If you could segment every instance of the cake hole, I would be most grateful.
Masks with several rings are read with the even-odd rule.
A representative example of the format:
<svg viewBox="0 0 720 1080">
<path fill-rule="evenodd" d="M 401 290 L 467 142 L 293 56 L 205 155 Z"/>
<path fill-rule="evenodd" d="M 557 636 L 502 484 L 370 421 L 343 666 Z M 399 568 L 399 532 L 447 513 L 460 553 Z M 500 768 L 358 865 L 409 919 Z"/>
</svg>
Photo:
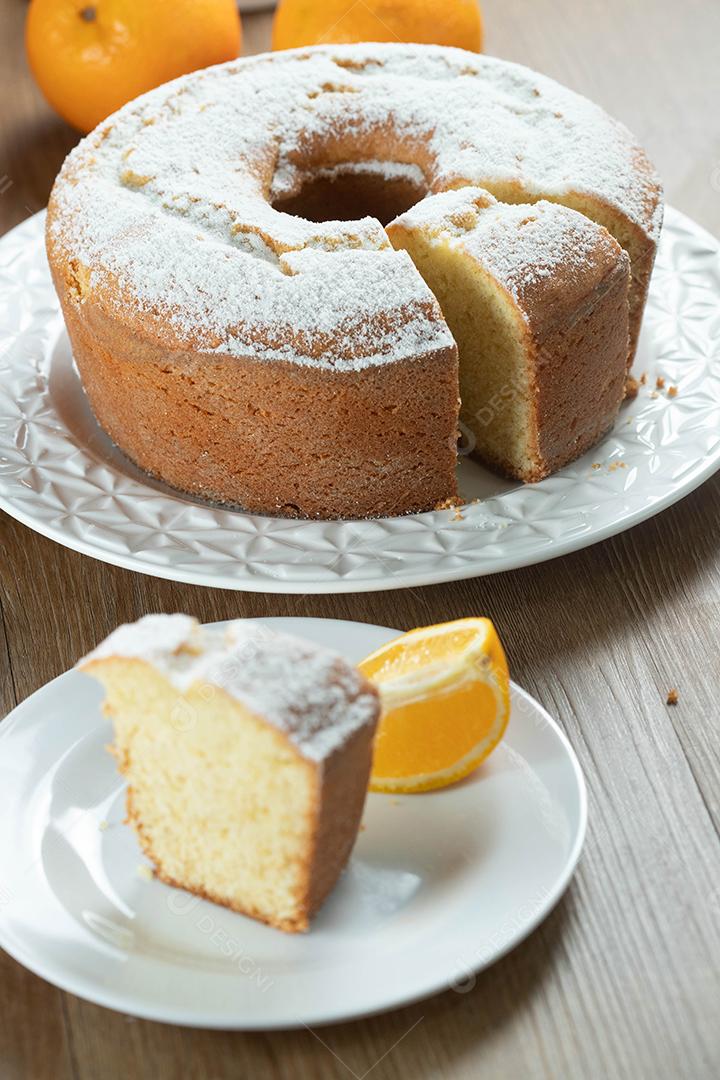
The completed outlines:
<svg viewBox="0 0 720 1080">
<path fill-rule="evenodd" d="M 272 205 L 276 210 L 317 223 L 332 221 L 354 221 L 366 217 L 377 219 L 384 226 L 428 195 L 428 185 L 422 172 L 417 166 L 397 163 L 354 163 L 319 170 L 306 177 L 299 191 L 290 196 L 275 200 Z"/>
</svg>

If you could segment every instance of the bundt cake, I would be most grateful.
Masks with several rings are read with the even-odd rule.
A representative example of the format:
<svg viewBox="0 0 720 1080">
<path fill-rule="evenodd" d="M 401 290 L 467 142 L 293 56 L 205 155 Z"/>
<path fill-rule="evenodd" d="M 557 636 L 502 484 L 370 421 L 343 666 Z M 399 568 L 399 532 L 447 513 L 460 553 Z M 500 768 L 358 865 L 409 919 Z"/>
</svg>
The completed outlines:
<svg viewBox="0 0 720 1080">
<path fill-rule="evenodd" d="M 184 77 L 135 100 L 102 124 L 69 155 L 52 192 L 47 223 L 47 250 L 80 374 L 96 418 L 119 447 L 144 470 L 189 493 L 258 512 L 327 518 L 378 516 L 426 510 L 454 495 L 460 356 L 463 418 L 480 458 L 518 478 L 536 480 L 582 453 L 610 426 L 623 398 L 623 374 L 634 352 L 661 223 L 661 191 L 650 164 L 627 131 L 595 105 L 542 76 L 513 64 L 449 48 L 387 44 L 309 48 L 244 59 Z"/>
<path fill-rule="evenodd" d="M 105 711 L 114 721 L 114 753 L 127 781 L 128 819 L 160 879 L 287 931 L 302 931 L 334 886 L 355 842 L 367 789 L 379 704 L 377 692 L 364 677 L 335 653 L 243 620 L 224 628 L 204 628 L 185 615 L 153 615 L 117 629 L 78 666 L 101 681 L 106 691 Z"/>
</svg>

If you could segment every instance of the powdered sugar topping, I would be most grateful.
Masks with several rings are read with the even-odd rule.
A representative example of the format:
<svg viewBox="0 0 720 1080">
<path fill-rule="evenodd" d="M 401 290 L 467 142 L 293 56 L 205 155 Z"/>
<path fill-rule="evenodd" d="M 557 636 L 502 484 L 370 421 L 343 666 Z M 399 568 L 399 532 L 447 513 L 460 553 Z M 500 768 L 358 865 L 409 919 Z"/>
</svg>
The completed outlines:
<svg viewBox="0 0 720 1080">
<path fill-rule="evenodd" d="M 306 641 L 275 631 L 263 624 L 238 619 L 224 628 L 204 627 L 188 615 L 147 615 L 135 623 L 122 625 L 77 665 L 81 669 L 94 661 L 117 656 L 144 660 L 154 666 L 182 693 L 197 684 L 220 688 L 287 735 L 304 757 L 317 762 L 325 759 L 357 730 L 377 720 L 378 700 L 364 678 L 338 654 Z"/>
<path fill-rule="evenodd" d="M 476 188 L 466 187 L 429 197 L 398 218 L 397 225 L 410 230 L 417 229 L 430 239 L 466 251 L 512 294 L 522 310 L 536 287 L 557 276 L 560 282 L 572 281 L 575 276 L 585 281 L 594 266 L 601 273 L 615 267 L 621 252 L 617 243 L 608 232 L 576 211 L 558 204 L 540 201 L 531 205 L 511 205 L 498 202 L 489 193 Z"/>
<path fill-rule="evenodd" d="M 109 303 L 139 304 L 152 327 L 175 336 L 169 345 L 352 370 L 449 346 L 453 343 L 435 300 L 405 253 L 393 251 L 383 227 L 374 219 L 316 224 L 274 209 L 272 202 L 297 192 L 306 175 L 331 175 L 338 170 L 373 171 L 390 179 L 404 178 L 433 193 L 472 184 L 496 193 L 513 186 L 533 201 L 544 196 L 560 201 L 571 192 L 595 194 L 655 238 L 661 215 L 656 178 L 627 131 L 590 102 L 525 68 L 453 49 L 403 45 L 357 45 L 294 51 L 246 59 L 187 76 L 131 102 L 79 145 L 66 162 L 52 200 L 50 243 L 91 270 L 90 286 L 105 284 Z"/>
</svg>

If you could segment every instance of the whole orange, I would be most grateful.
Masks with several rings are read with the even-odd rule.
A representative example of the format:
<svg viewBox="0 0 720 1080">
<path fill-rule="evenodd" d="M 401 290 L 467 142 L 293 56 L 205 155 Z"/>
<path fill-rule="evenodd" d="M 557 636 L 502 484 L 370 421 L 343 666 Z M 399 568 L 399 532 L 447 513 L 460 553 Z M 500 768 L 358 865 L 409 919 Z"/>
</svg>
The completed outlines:
<svg viewBox="0 0 720 1080">
<path fill-rule="evenodd" d="M 26 49 L 32 72 L 48 103 L 71 124 L 85 133 L 132 98 L 164 82 L 188 72 L 237 57 L 241 43 L 241 26 L 235 0 L 97 0 L 93 3 L 76 0 L 31 0 L 26 25 Z"/>
<path fill-rule="evenodd" d="M 482 16 L 477 0 L 280 0 L 273 25 L 273 49 L 282 49 L 328 43 L 349 43 L 362 41 L 427 43 L 454 46 L 474 51 L 482 50 L 483 35 Z"/>
</svg>

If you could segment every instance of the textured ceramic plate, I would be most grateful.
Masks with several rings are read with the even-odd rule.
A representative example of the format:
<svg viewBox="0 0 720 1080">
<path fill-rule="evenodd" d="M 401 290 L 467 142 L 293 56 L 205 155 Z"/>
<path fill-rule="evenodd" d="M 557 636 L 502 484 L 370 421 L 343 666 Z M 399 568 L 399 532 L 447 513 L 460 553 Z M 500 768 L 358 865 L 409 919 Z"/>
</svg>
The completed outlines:
<svg viewBox="0 0 720 1080">
<path fill-rule="evenodd" d="M 624 405 L 614 431 L 588 455 L 540 484 L 524 486 L 502 481 L 466 458 L 460 465 L 460 490 L 472 502 L 459 513 L 444 511 L 362 522 L 307 522 L 251 515 L 197 503 L 145 477 L 113 446 L 94 421 L 78 379 L 44 255 L 42 214 L 30 219 L 0 241 L 0 507 L 30 527 L 75 550 L 147 574 L 216 587 L 291 593 L 363 591 L 426 584 L 497 572 L 546 560 L 602 540 L 662 510 L 696 487 L 720 466 L 720 251 L 718 243 L 690 220 L 673 210 L 668 212 L 636 366 L 648 378 L 637 399 Z M 665 379 L 665 389 L 654 390 L 658 377 Z"/>
<path fill-rule="evenodd" d="M 512 714 L 505 740 L 481 769 L 464 782 L 437 793 L 400 797 L 369 795 L 362 830 L 347 869 L 307 935 L 289 936 L 151 879 L 132 832 L 124 824 L 124 788 L 106 748 L 111 732 L 100 711 L 101 690 L 91 679 L 71 672 L 50 683 L 17 708 L 0 728 L 0 945 L 27 967 L 62 988 L 100 1004 L 143 1017 L 187 1025 L 249 1029 L 321 1024 L 379 1011 L 449 988 L 461 993 L 471 989 L 474 975 L 522 940 L 555 905 L 574 871 L 586 829 L 586 791 L 578 763 L 564 736 L 543 709 L 518 687 L 512 687 Z M 355 662 L 398 632 L 362 624 L 308 619 L 270 619 L 268 623 L 340 649 Z"/>
</svg>

